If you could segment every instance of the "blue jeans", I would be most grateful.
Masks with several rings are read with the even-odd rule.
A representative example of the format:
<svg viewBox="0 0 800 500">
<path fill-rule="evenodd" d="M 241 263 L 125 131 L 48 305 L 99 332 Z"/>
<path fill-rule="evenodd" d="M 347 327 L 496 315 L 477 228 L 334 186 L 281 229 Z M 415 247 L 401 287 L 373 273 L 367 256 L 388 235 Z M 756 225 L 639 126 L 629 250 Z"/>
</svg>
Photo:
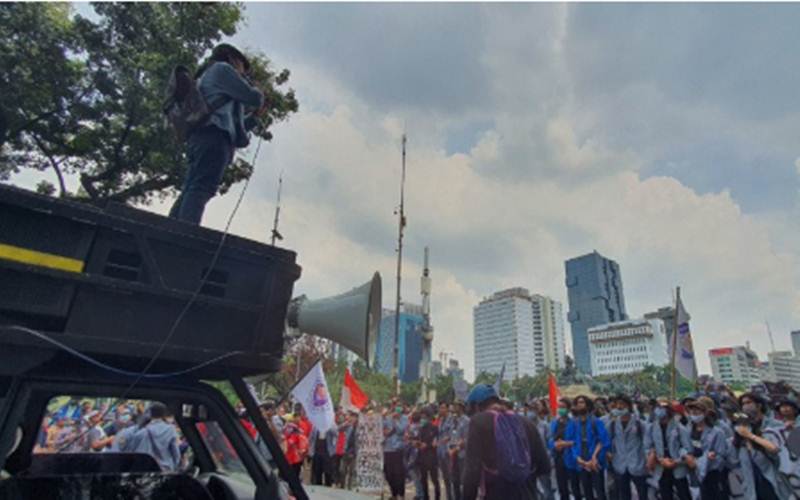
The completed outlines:
<svg viewBox="0 0 800 500">
<path fill-rule="evenodd" d="M 231 162 L 234 149 L 227 132 L 213 126 L 208 126 L 197 130 L 190 135 L 187 142 L 188 167 L 180 195 L 170 211 L 170 217 L 196 224 L 200 224 L 206 203 L 216 194 L 226 166 Z"/>
</svg>

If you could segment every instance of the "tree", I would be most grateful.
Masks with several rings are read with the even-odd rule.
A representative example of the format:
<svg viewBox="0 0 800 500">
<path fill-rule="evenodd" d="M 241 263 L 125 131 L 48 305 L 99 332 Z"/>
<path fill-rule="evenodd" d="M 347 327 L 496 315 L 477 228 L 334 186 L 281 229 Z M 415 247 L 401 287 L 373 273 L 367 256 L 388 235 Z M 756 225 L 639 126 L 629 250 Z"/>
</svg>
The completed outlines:
<svg viewBox="0 0 800 500">
<path fill-rule="evenodd" d="M 14 23 L 30 18 L 30 26 L 43 19 L 46 23 L 32 48 L 13 38 L 2 46 L 10 51 L 3 59 L 1 82 L 10 81 L 20 74 L 33 84 L 42 72 L 46 84 L 41 91 L 37 85 L 16 85 L 3 94 L 4 115 L 10 124 L 0 162 L 0 172 L 10 173 L 21 167 L 42 169 L 51 168 L 56 174 L 61 196 L 74 195 L 95 200 L 143 203 L 172 194 L 182 181 L 186 162 L 182 145 L 175 142 L 165 127 L 161 107 L 165 88 L 172 69 L 179 63 L 195 69 L 203 56 L 225 36 L 233 36 L 242 19 L 243 5 L 236 3 L 96 3 L 92 5 L 100 20 L 95 22 L 48 4 L 3 4 L 0 20 L 0 37 L 4 40 L 18 31 Z M 251 80 L 265 92 L 271 107 L 254 132 L 257 137 L 271 141 L 270 127 L 298 110 L 298 104 L 293 91 L 282 89 L 290 77 L 289 70 L 275 71 L 264 54 L 246 50 L 251 60 Z M 254 168 L 245 160 L 238 157 L 226 171 L 219 191 L 223 194 L 236 182 L 249 178 Z M 80 177 L 83 191 L 69 194 L 63 179 L 67 174 Z M 46 53 L 54 69 L 37 68 L 42 62 L 39 53 Z M 16 63 L 12 70 L 7 63 Z"/>
</svg>

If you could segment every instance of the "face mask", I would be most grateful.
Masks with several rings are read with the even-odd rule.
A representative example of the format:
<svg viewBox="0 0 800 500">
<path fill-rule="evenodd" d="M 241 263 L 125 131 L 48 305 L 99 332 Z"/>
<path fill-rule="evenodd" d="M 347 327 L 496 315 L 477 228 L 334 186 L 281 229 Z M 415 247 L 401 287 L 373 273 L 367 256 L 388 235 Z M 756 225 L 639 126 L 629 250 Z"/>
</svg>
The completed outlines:
<svg viewBox="0 0 800 500">
<path fill-rule="evenodd" d="M 690 415 L 689 418 L 692 423 L 700 423 L 704 421 L 706 416 L 702 415 Z"/>
<path fill-rule="evenodd" d="M 630 414 L 630 410 L 628 408 L 625 408 L 621 409 L 616 409 L 614 410 L 615 414 L 615 416 L 622 417 L 627 416 Z"/>
<path fill-rule="evenodd" d="M 667 415 L 667 409 L 662 407 L 661 407 L 654 409 L 654 414 L 657 419 L 662 419 L 666 417 Z"/>
<path fill-rule="evenodd" d="M 615 408 L 611 410 L 611 415 L 614 417 L 618 417 L 622 416 L 622 410 Z"/>
<path fill-rule="evenodd" d="M 569 410 L 566 408 L 559 408 L 558 411 L 558 416 L 562 417 L 566 417 L 569 413 Z"/>
<path fill-rule="evenodd" d="M 428 419 L 421 419 L 421 425 L 425 426 L 426 425 L 430 422 L 429 421 Z"/>
<path fill-rule="evenodd" d="M 759 411 L 757 406 L 748 404 L 743 407 L 743 412 L 748 415 L 751 419 L 756 419 L 758 416 Z"/>
</svg>

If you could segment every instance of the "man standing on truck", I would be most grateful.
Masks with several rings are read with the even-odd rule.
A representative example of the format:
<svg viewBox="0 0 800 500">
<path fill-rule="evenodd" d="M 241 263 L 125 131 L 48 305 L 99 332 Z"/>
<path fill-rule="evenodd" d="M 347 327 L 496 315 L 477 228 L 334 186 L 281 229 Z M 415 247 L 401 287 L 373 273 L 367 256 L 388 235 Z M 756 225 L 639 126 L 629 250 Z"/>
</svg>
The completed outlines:
<svg viewBox="0 0 800 500">
<path fill-rule="evenodd" d="M 263 114 L 265 110 L 263 93 L 249 83 L 245 76 L 250 71 L 250 64 L 246 56 L 232 45 L 223 43 L 214 48 L 209 59 L 200 69 L 195 76 L 199 90 L 212 111 L 206 123 L 192 131 L 187 140 L 188 158 L 188 170 L 179 196 L 169 213 L 171 217 L 196 224 L 200 224 L 206 203 L 216 194 L 225 169 L 233 160 L 235 149 L 245 147 L 249 144 L 248 131 L 258 123 L 253 116 L 245 117 L 245 106 L 255 110 L 257 115 Z"/>
</svg>

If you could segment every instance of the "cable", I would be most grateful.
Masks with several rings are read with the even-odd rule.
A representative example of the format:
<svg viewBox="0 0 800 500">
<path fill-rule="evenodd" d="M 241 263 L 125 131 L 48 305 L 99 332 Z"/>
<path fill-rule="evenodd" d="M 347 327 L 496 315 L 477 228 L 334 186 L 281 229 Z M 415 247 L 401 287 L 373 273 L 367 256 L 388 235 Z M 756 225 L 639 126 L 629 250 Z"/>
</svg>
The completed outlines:
<svg viewBox="0 0 800 500">
<path fill-rule="evenodd" d="M 124 370 L 101 362 L 56 340 L 42 332 L 19 325 L 11 325 L 6 328 L 23 332 L 29 334 L 49 343 L 84 361 L 97 367 L 120 375 L 132 377 L 140 375 L 140 372 Z M 242 354 L 242 351 L 232 351 L 225 354 L 186 369 L 173 372 L 145 374 L 143 378 L 154 379 L 162 379 L 180 376 L 193 372 L 227 358 L 235 355 Z"/>
<path fill-rule="evenodd" d="M 240 206 L 251 180 L 248 176 L 235 205 L 228 219 L 222 236 L 213 256 L 207 272 L 185 306 L 177 317 L 167 335 L 142 371 L 136 375 L 136 378 L 117 400 L 114 404 L 108 406 L 101 418 L 105 419 L 111 409 L 126 399 L 130 393 L 142 379 L 146 377 L 149 371 L 163 352 L 186 314 L 194 303 L 205 285 L 210 274 L 216 264 L 228 235 L 233 220 Z M 60 453 L 85 436 L 92 429 L 89 428 L 61 447 L 55 452 Z M 251 163 L 254 166 L 264 139 L 260 137 Z"/>
</svg>

